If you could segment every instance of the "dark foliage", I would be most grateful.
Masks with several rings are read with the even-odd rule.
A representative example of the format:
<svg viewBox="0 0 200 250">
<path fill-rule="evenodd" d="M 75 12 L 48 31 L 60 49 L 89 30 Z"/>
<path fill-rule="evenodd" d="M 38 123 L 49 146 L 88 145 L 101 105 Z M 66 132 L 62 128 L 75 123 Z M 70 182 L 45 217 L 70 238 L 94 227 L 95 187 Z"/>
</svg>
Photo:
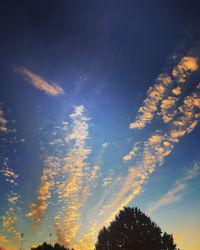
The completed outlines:
<svg viewBox="0 0 200 250">
<path fill-rule="evenodd" d="M 54 248 L 52 245 L 48 244 L 45 242 L 43 244 L 35 248 L 31 248 L 31 250 L 71 250 L 67 248 L 64 248 L 66 247 L 59 245 L 61 244 L 56 243 L 54 246 Z"/>
<path fill-rule="evenodd" d="M 114 221 L 112 221 L 109 227 L 101 229 L 99 233 L 98 238 L 95 249 L 98 250 L 116 250 L 120 249 L 127 250 L 173 250 L 177 249 L 175 243 L 174 245 L 173 236 L 166 233 L 162 234 L 161 229 L 153 222 L 152 222 L 150 218 L 143 213 L 137 208 L 126 207 L 120 211 L 118 215 L 116 216 Z"/>
</svg>

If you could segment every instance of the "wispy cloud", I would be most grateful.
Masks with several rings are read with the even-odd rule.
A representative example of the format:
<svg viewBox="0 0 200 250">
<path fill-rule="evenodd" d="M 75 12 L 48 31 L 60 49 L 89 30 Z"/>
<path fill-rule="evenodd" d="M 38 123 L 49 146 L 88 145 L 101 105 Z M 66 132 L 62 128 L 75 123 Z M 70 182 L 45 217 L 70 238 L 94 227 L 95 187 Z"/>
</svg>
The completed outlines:
<svg viewBox="0 0 200 250">
<path fill-rule="evenodd" d="M 200 168 L 199 164 L 195 163 L 192 169 L 189 169 L 187 173 L 184 177 L 179 180 L 177 180 L 175 184 L 173 186 L 168 192 L 161 197 L 161 199 L 155 202 L 150 203 L 148 208 L 146 212 L 151 213 L 163 206 L 169 205 L 182 199 L 183 199 L 184 196 L 188 187 L 188 181 L 196 176 L 200 173 Z"/>
<path fill-rule="evenodd" d="M 24 67 L 19 67 L 13 66 L 14 71 L 23 75 L 24 75 L 26 80 L 34 86 L 39 89 L 45 92 L 46 94 L 54 96 L 65 94 L 64 90 L 59 86 L 56 84 L 55 83 L 51 84 L 47 82 L 39 76 L 31 72 Z"/>
</svg>

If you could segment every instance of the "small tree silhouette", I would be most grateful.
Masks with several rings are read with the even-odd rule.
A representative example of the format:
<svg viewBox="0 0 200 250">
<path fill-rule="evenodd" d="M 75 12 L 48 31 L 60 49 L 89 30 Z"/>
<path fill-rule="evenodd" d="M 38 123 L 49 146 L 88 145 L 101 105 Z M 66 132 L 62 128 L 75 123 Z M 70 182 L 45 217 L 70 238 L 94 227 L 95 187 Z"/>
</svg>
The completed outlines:
<svg viewBox="0 0 200 250">
<path fill-rule="evenodd" d="M 108 228 L 104 227 L 101 229 L 98 235 L 98 239 L 94 249 L 99 250 L 117 250 L 119 249 L 128 250 L 175 250 L 176 246 L 173 241 L 173 236 L 166 233 L 162 234 L 161 229 L 153 222 L 152 222 L 150 218 L 143 213 L 137 208 L 124 207 L 115 218 L 115 220 L 111 222 L 110 226 Z"/>
<path fill-rule="evenodd" d="M 67 248 L 64 248 L 66 247 L 59 245 L 61 244 L 56 243 L 54 246 L 54 248 L 52 245 L 48 244 L 45 242 L 43 244 L 35 248 L 31 248 L 31 250 L 55 250 L 53 249 L 58 250 L 71 250 Z"/>
</svg>

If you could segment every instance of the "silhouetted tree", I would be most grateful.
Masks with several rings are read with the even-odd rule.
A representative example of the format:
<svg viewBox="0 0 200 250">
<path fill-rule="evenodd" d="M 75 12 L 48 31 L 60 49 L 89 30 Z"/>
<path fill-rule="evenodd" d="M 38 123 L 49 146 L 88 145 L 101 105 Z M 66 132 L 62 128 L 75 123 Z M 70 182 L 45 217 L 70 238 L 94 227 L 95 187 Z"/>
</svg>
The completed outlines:
<svg viewBox="0 0 200 250">
<path fill-rule="evenodd" d="M 52 245 L 48 244 L 45 242 L 43 244 L 35 248 L 31 248 L 31 250 L 55 250 L 53 249 L 58 250 L 71 250 L 67 248 L 64 248 L 66 247 L 59 245 L 61 244 L 56 243 L 54 246 L 54 248 Z"/>
<path fill-rule="evenodd" d="M 175 250 L 176 246 L 173 241 L 173 236 L 166 233 L 162 234 L 161 229 L 153 222 L 152 222 L 150 218 L 143 213 L 137 208 L 124 207 L 115 218 L 115 220 L 111 222 L 110 226 L 108 228 L 104 227 L 101 229 L 98 235 L 98 239 L 94 249 L 99 250 L 116 250 L 120 249 L 127 250 Z"/>
</svg>

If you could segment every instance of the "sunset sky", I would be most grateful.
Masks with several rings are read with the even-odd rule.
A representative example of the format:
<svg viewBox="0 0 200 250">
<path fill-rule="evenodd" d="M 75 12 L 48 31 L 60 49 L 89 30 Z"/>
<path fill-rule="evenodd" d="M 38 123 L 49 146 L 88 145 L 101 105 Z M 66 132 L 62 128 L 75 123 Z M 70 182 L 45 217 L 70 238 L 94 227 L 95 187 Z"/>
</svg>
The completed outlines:
<svg viewBox="0 0 200 250">
<path fill-rule="evenodd" d="M 77 250 L 92 250 L 99 230 L 113 220 L 118 211 L 125 206 L 137 206 L 160 226 L 162 230 L 173 234 L 177 245 L 182 250 L 200 250 L 200 61 L 200 6 L 199 1 L 168 0 L 164 1 L 155 0 L 149 1 L 132 0 L 128 1 L 112 0 L 76 0 L 8 1 L 1 2 L 0 14 L 1 24 L 0 53 L 0 227 L 0 250 L 18 250 L 23 244 L 24 250 L 45 242 L 59 243 Z"/>
</svg>

